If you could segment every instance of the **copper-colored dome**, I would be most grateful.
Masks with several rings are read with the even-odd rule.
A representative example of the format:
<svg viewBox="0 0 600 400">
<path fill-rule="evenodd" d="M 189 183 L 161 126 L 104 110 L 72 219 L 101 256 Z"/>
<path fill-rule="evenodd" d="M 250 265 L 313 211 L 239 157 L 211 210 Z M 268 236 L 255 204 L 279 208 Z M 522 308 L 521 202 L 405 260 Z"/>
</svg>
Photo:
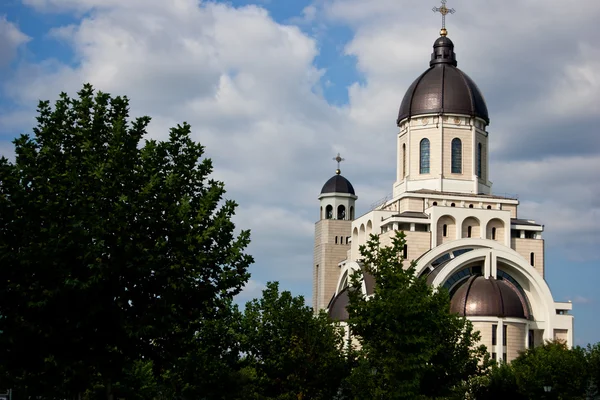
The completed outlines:
<svg viewBox="0 0 600 400">
<path fill-rule="evenodd" d="M 349 315 L 347 309 L 349 302 L 348 292 L 348 288 L 346 288 L 333 298 L 328 306 L 328 313 L 331 319 L 337 321 L 348 321 Z"/>
<path fill-rule="evenodd" d="M 462 316 L 487 316 L 500 317 L 529 318 L 529 313 L 525 300 L 516 287 L 511 283 L 505 280 L 497 280 L 493 278 L 486 279 L 482 276 L 471 276 L 468 281 L 458 288 L 451 300 L 450 312 L 457 313 Z"/>
<path fill-rule="evenodd" d="M 434 51 L 431 57 L 430 68 L 415 80 L 407 90 L 400 107 L 397 121 L 397 125 L 406 118 L 426 114 L 441 114 L 445 113 L 466 115 L 478 117 L 489 123 L 488 110 L 483 95 L 473 80 L 457 67 L 456 55 L 452 41 L 446 37 L 440 37 L 434 44 Z"/>
</svg>

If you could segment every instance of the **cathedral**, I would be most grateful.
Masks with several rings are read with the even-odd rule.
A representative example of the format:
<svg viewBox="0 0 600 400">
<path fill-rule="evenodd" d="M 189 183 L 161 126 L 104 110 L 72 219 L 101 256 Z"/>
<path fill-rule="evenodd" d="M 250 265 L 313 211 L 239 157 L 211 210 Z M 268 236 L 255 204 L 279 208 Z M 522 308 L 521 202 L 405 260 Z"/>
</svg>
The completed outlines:
<svg viewBox="0 0 600 400">
<path fill-rule="evenodd" d="M 339 164 L 335 175 L 324 184 L 320 194 L 320 216 L 315 228 L 312 302 L 315 310 L 325 309 L 333 319 L 344 322 L 347 318 L 349 276 L 356 270 L 363 274 L 362 292 L 366 297 L 373 293 L 374 278 L 362 270 L 359 246 L 365 244 L 371 234 L 379 235 L 381 246 L 389 245 L 397 230 L 405 231 L 406 241 L 402 256 L 407 262 L 415 260 L 417 274 L 435 287 L 445 287 L 451 295 L 451 311 L 469 319 L 493 358 L 499 361 L 511 361 L 522 351 L 556 338 L 573 346 L 573 320 L 571 302 L 555 302 L 545 279 L 543 225 L 518 215 L 518 199 L 493 194 L 489 166 L 490 119 L 484 97 L 473 80 L 458 67 L 454 46 L 443 26 L 440 38 L 435 40 L 428 68 L 408 88 L 401 102 L 397 119 L 397 149 L 396 180 L 393 184 L 393 196 L 363 215 L 355 216 L 355 203 L 358 197 L 351 183 L 341 175 Z M 449 11 L 442 2 L 441 12 L 444 17 Z"/>
</svg>

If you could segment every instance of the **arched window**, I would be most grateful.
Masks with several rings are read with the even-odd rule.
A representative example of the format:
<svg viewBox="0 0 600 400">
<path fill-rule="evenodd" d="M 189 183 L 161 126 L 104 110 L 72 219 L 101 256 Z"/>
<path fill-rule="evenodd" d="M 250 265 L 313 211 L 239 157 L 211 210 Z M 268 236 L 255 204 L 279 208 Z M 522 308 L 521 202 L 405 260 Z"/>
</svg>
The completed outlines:
<svg viewBox="0 0 600 400">
<path fill-rule="evenodd" d="M 328 219 L 332 219 L 333 217 L 333 207 L 331 205 L 327 205 L 326 208 L 325 218 Z"/>
<path fill-rule="evenodd" d="M 455 207 L 455 203 L 451 203 L 451 207 Z"/>
<path fill-rule="evenodd" d="M 402 154 L 403 163 L 402 172 L 402 176 L 405 177 L 406 175 L 406 144 L 403 144 L 402 147 Z"/>
<path fill-rule="evenodd" d="M 462 141 L 458 138 L 454 138 L 451 143 L 451 172 L 454 173 L 458 173 L 458 174 L 462 173 Z"/>
<path fill-rule="evenodd" d="M 468 226 L 467 231 L 467 237 L 470 238 L 472 237 L 472 226 Z"/>
<path fill-rule="evenodd" d="M 535 266 L 535 255 L 532 251 L 530 254 L 530 264 L 531 266 Z"/>
<path fill-rule="evenodd" d="M 473 208 L 474 207 L 472 203 L 471 205 L 470 203 L 469 208 Z"/>
<path fill-rule="evenodd" d="M 492 208 L 491 204 L 490 206 L 489 204 L 487 207 L 488 210 L 491 210 Z"/>
<path fill-rule="evenodd" d="M 420 141 L 420 174 L 430 174 L 430 144 L 429 139 L 425 138 Z"/>
<path fill-rule="evenodd" d="M 350 242 L 350 236 L 347 236 L 346 239 L 346 244 L 349 244 Z"/>
<path fill-rule="evenodd" d="M 433 206 L 437 206 L 439 204 L 437 202 L 433 202 Z"/>
<path fill-rule="evenodd" d="M 444 224 L 443 227 L 443 236 L 446 237 L 447 237 L 447 224 Z"/>
<path fill-rule="evenodd" d="M 496 227 L 492 227 L 491 233 L 492 239 L 492 240 L 496 240 Z"/>
<path fill-rule="evenodd" d="M 403 259 L 405 259 L 406 261 L 408 253 L 407 250 L 407 245 L 405 244 L 403 248 Z"/>
<path fill-rule="evenodd" d="M 480 143 L 478 143 L 477 152 L 477 176 L 481 178 L 482 176 L 482 144 Z"/>
<path fill-rule="evenodd" d="M 335 244 L 338 244 L 338 236 L 335 236 Z"/>
<path fill-rule="evenodd" d="M 345 207 L 344 205 L 339 205 L 337 209 L 337 219 L 340 220 L 344 220 L 346 216 Z"/>
<path fill-rule="evenodd" d="M 320 207 L 320 219 L 323 219 L 324 218 L 323 213 L 323 207 Z"/>
</svg>

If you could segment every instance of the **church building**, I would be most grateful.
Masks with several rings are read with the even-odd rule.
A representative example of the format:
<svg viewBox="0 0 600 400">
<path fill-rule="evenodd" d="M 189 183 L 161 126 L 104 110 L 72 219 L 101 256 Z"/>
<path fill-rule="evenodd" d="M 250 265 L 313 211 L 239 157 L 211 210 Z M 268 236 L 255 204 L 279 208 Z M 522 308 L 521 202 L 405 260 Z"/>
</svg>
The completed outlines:
<svg viewBox="0 0 600 400">
<path fill-rule="evenodd" d="M 564 340 L 568 346 L 573 346 L 573 319 L 571 302 L 555 302 L 545 279 L 543 225 L 518 214 L 519 200 L 493 194 L 489 165 L 490 118 L 484 97 L 473 80 L 458 68 L 454 45 L 443 27 L 440 37 L 434 41 L 429 67 L 408 88 L 399 108 L 396 141 L 397 151 L 396 180 L 393 184 L 393 196 L 363 215 L 355 217 L 355 203 L 358 198 L 352 185 L 338 170 L 324 185 L 320 194 L 320 217 L 315 228 L 313 279 L 313 306 L 315 310 L 326 309 L 332 318 L 344 322 L 347 318 L 349 276 L 355 271 L 361 271 L 359 246 L 365 244 L 371 234 L 378 234 L 382 246 L 389 245 L 398 230 L 404 231 L 407 242 L 402 255 L 407 262 L 416 260 L 416 273 L 435 287 L 445 287 L 451 295 L 451 311 L 468 318 L 481 335 L 481 341 L 496 360 L 512 361 L 519 352 L 553 339 Z M 372 276 L 363 273 L 363 294 L 372 295 L 374 284 Z M 443 2 L 440 11 L 444 17 L 449 11 Z"/>
</svg>

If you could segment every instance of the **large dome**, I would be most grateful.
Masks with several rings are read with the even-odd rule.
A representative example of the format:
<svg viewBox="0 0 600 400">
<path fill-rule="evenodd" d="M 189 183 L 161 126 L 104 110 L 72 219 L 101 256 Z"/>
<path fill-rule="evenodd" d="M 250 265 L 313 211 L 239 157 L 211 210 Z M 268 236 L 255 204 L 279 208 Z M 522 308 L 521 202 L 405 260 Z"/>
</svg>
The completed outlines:
<svg viewBox="0 0 600 400">
<path fill-rule="evenodd" d="M 354 189 L 351 183 L 344 177 L 339 174 L 336 174 L 326 182 L 321 191 L 321 194 L 330 193 L 341 193 L 355 195 Z"/>
<path fill-rule="evenodd" d="M 434 50 L 431 57 L 430 68 L 415 80 L 408 89 L 402 101 L 398 115 L 397 124 L 406 118 L 426 114 L 438 114 L 443 113 L 462 114 L 481 118 L 489 123 L 488 110 L 483 96 L 474 81 L 458 68 L 453 43 L 449 38 L 442 36 L 434 43 Z"/>
<path fill-rule="evenodd" d="M 525 318 L 529 318 L 528 308 L 525 300 L 513 284 L 505 280 L 497 280 L 493 278 L 486 279 L 482 276 L 478 276 L 474 275 L 458 288 L 451 299 L 450 311 L 466 317 L 473 316 L 502 317 Z"/>
</svg>

